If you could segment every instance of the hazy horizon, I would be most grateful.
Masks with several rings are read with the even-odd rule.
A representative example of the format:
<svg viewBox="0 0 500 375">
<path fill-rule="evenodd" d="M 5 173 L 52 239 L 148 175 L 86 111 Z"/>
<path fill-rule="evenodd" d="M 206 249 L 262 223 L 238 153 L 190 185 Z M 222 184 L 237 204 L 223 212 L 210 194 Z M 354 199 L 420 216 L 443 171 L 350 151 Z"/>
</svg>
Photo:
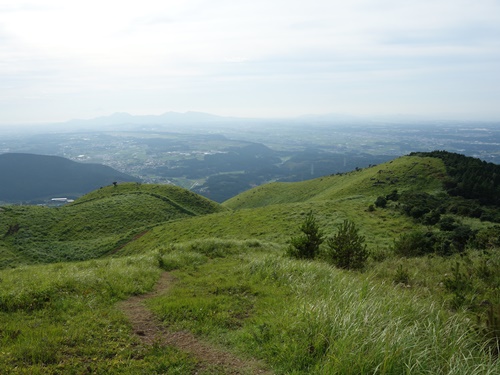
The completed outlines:
<svg viewBox="0 0 500 375">
<path fill-rule="evenodd" d="M 320 0 L 234 1 L 215 0 L 116 2 L 99 2 L 95 0 L 79 3 L 57 0 L 37 1 L 27 0 L 20 4 L 0 0 L 0 125 L 57 123 L 77 119 L 89 119 L 125 112 L 135 115 L 159 115 L 169 111 L 182 112 L 191 111 L 246 118 L 290 118 L 310 114 L 318 115 L 335 113 L 364 117 L 399 115 L 456 120 L 500 121 L 500 2 L 488 0 L 476 2 L 466 0 L 425 0 L 417 2 L 355 0 L 348 2 Z"/>
</svg>

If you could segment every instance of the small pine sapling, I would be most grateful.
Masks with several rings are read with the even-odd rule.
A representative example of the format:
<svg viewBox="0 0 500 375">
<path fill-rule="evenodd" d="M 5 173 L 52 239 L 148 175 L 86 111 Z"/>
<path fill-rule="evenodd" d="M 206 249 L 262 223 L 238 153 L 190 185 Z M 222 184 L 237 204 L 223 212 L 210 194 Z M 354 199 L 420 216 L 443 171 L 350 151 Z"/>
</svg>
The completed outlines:
<svg viewBox="0 0 500 375">
<path fill-rule="evenodd" d="M 302 234 L 291 238 L 290 245 L 287 250 L 288 255 L 301 259 L 313 259 L 318 255 L 320 247 L 323 241 L 323 234 L 320 230 L 315 218 L 311 211 L 309 213 L 300 228 Z"/>
<path fill-rule="evenodd" d="M 366 245 L 364 243 L 365 237 L 360 235 L 354 223 L 348 220 L 345 220 L 338 228 L 338 232 L 332 237 L 327 240 L 328 249 L 326 251 L 327 258 L 337 267 L 345 269 L 362 269 L 365 265 L 367 259 L 369 255 Z"/>
</svg>

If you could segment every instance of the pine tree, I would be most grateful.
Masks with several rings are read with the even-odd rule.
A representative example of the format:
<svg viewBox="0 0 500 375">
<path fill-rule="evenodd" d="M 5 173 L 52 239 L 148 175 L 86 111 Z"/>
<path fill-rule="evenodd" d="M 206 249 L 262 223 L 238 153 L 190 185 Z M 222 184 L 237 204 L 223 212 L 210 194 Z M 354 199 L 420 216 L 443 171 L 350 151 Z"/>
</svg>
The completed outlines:
<svg viewBox="0 0 500 375">
<path fill-rule="evenodd" d="M 303 234 L 296 237 L 292 237 L 290 245 L 288 249 L 288 254 L 296 258 L 309 259 L 314 259 L 318 255 L 320 246 L 323 241 L 323 233 L 320 231 L 315 218 L 311 211 L 301 226 L 300 229 Z"/>
<path fill-rule="evenodd" d="M 335 235 L 327 240 L 328 249 L 326 255 L 337 267 L 347 269 L 359 269 L 363 268 L 367 259 L 369 254 L 365 244 L 364 243 L 365 239 L 364 236 L 359 235 L 358 230 L 353 222 L 344 219 L 344 222 L 339 226 L 338 231 Z"/>
</svg>

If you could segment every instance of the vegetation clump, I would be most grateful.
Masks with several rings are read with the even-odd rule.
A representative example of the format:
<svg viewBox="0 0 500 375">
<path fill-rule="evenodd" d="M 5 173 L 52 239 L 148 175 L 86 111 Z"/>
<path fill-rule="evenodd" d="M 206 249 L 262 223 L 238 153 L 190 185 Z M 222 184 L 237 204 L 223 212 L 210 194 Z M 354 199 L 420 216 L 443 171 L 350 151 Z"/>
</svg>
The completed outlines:
<svg viewBox="0 0 500 375">
<path fill-rule="evenodd" d="M 412 155 L 435 157 L 443 160 L 447 171 L 448 177 L 444 182 L 444 186 L 447 192 L 453 196 L 460 196 L 469 199 L 478 199 L 482 204 L 500 206 L 500 166 L 496 164 L 483 161 L 479 159 L 455 153 L 443 151 L 428 152 L 414 153 Z"/>
<path fill-rule="evenodd" d="M 354 222 L 345 219 L 344 221 L 338 228 L 338 232 L 332 237 L 327 240 L 328 249 L 326 251 L 326 257 L 337 267 L 345 269 L 361 269 L 364 267 L 369 255 L 365 241 L 365 237 L 360 235 L 359 231 Z"/>
<path fill-rule="evenodd" d="M 320 246 L 324 241 L 324 234 L 320 229 L 312 212 L 310 212 L 300 227 L 302 234 L 291 239 L 287 252 L 289 256 L 299 259 L 314 259 L 321 254 L 322 258 L 340 268 L 347 269 L 361 269 L 364 267 L 369 255 L 365 241 L 365 237 L 359 234 L 359 230 L 352 221 L 346 220 L 338 226 L 338 232 L 331 237 L 327 239 L 327 249 L 321 249 Z"/>
<path fill-rule="evenodd" d="M 314 259 L 319 254 L 320 246 L 324 240 L 324 236 L 320 229 L 312 212 L 309 212 L 300 228 L 301 235 L 291 238 L 290 245 L 288 248 L 288 254 L 293 257 L 301 259 Z"/>
<path fill-rule="evenodd" d="M 378 196 L 375 202 L 375 206 L 379 208 L 385 208 L 387 205 L 387 199 L 384 197 L 382 196 Z"/>
</svg>

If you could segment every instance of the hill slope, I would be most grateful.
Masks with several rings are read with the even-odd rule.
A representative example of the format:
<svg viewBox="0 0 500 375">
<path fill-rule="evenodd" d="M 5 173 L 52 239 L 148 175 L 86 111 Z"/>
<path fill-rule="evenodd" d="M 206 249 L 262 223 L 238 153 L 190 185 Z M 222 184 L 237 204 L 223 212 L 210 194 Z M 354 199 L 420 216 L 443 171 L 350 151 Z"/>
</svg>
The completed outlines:
<svg viewBox="0 0 500 375">
<path fill-rule="evenodd" d="M 498 323 L 500 255 L 497 241 L 486 251 L 472 248 L 459 254 L 404 257 L 392 250 L 392 240 L 409 229 L 439 230 L 404 213 L 405 198 L 430 198 L 427 203 L 454 200 L 442 188 L 443 164 L 437 159 L 407 157 L 373 168 L 296 184 L 270 185 L 269 190 L 249 192 L 239 204 L 241 209 L 231 210 L 174 186 L 123 184 L 99 189 L 62 208 L 0 206 L 0 259 L 10 257 L 15 264 L 99 257 L 103 255 L 117 255 L 93 261 L 38 265 L 0 271 L 0 342 L 0 367 L 13 374 L 106 373 L 247 373 L 239 361 L 237 370 L 205 361 L 192 350 L 194 343 L 205 340 L 218 352 L 231 352 L 243 358 L 259 358 L 275 374 L 362 374 L 383 373 L 498 374 Z M 345 217 L 356 221 L 373 255 L 363 273 L 334 267 L 326 257 L 307 261 L 284 256 L 290 236 L 294 236 L 310 210 L 328 237 Z M 160 277 L 163 293 L 151 292 L 147 304 L 133 297 L 124 302 L 137 315 L 125 314 L 116 302 L 149 291 Z M 379 195 L 392 194 L 395 188 L 402 194 L 397 201 L 390 200 L 385 207 L 368 208 Z M 172 337 L 189 339 L 165 342 L 160 336 L 150 337 L 151 323 L 157 323 L 157 328 Z M 484 225 L 477 217 L 461 218 L 469 224 Z M 134 317 L 145 325 L 134 327 Z M 499 226 L 494 233 L 498 241 Z"/>
<path fill-rule="evenodd" d="M 432 191 L 441 188 L 442 181 L 446 175 L 443 162 L 437 158 L 427 157 L 405 156 L 380 165 L 343 174 L 322 177 L 317 179 L 294 183 L 274 183 L 257 187 L 230 199 L 222 204 L 229 208 L 236 209 L 261 207 L 273 204 L 293 203 L 313 201 L 344 199 L 350 197 L 373 197 L 373 201 L 379 195 L 385 195 L 396 189 L 403 191 L 409 189 L 425 191 Z"/>
<path fill-rule="evenodd" d="M 87 164 L 75 162 L 61 157 L 18 153 L 9 153 L 0 155 L 0 173 L 2 180 L 0 187 L 0 201 L 8 202 L 31 201 L 63 196 L 76 197 L 94 190 L 102 186 L 110 185 L 114 182 L 141 181 L 136 178 L 118 171 L 110 167 L 98 164 Z"/>
<path fill-rule="evenodd" d="M 401 212 L 393 210 L 379 210 L 369 211 L 368 207 L 373 204 L 378 196 L 389 194 L 395 189 L 399 191 L 416 190 L 422 192 L 442 191 L 442 180 L 445 176 L 444 166 L 440 159 L 414 156 L 399 158 L 393 161 L 369 168 L 344 174 L 295 183 L 273 183 L 255 188 L 226 201 L 223 205 L 233 210 L 202 217 L 188 218 L 180 222 L 170 222 L 153 229 L 149 234 L 124 248 L 124 253 L 135 253 L 151 247 L 152 241 L 169 242 L 180 242 L 210 238 L 221 238 L 242 240 L 257 239 L 284 244 L 296 233 L 306 214 L 311 210 L 327 235 L 333 234 L 337 226 L 345 219 L 353 220 L 359 225 L 362 234 L 366 236 L 369 247 L 375 249 L 387 249 L 400 234 L 421 226 Z"/>
<path fill-rule="evenodd" d="M 163 222 L 223 211 L 227 209 L 207 199 L 181 188 L 168 185 L 144 185 L 132 183 L 102 188 L 80 198 L 72 204 L 57 208 L 30 206 L 7 206 L 0 209 L 0 266 L 14 265 L 18 263 L 50 262 L 88 259 L 101 256 L 117 250 L 125 243 L 150 227 Z"/>
</svg>

